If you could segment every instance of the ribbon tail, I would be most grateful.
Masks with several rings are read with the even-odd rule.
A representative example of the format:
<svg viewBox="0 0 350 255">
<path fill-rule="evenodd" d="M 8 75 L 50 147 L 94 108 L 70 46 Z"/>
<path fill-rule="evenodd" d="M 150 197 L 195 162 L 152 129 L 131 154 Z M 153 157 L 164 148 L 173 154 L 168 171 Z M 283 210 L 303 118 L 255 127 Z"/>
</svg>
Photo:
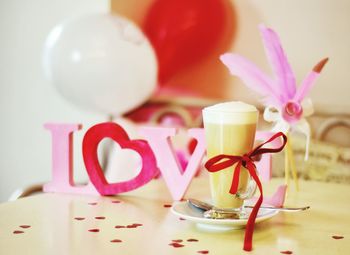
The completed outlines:
<svg viewBox="0 0 350 255">
<path fill-rule="evenodd" d="M 263 194 L 262 185 L 256 173 L 254 164 L 250 162 L 247 163 L 247 168 L 249 172 L 257 184 L 258 188 L 259 188 L 260 194 L 259 198 L 253 208 L 249 217 L 246 228 L 245 234 L 244 245 L 243 249 L 246 251 L 251 251 L 252 249 L 252 242 L 254 230 L 255 222 L 258 213 L 261 205 L 263 201 Z"/>
</svg>

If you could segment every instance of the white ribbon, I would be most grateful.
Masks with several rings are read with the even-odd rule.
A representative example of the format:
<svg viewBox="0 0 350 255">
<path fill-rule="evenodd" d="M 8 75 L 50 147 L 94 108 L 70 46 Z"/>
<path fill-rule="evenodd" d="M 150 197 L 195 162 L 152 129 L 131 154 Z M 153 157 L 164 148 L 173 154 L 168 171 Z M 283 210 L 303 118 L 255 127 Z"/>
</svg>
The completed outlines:
<svg viewBox="0 0 350 255">
<path fill-rule="evenodd" d="M 311 99 L 307 98 L 301 102 L 303 112 L 302 117 L 295 123 L 290 123 L 285 120 L 282 115 L 282 109 L 278 109 L 272 106 L 268 106 L 265 108 L 263 116 L 266 121 L 269 122 L 275 123 L 272 129 L 272 132 L 280 132 L 287 133 L 291 131 L 298 132 L 306 136 L 305 155 L 305 161 L 308 160 L 309 152 L 309 148 L 311 136 L 311 129 L 309 124 L 305 117 L 312 115 L 314 111 L 313 105 Z"/>
</svg>

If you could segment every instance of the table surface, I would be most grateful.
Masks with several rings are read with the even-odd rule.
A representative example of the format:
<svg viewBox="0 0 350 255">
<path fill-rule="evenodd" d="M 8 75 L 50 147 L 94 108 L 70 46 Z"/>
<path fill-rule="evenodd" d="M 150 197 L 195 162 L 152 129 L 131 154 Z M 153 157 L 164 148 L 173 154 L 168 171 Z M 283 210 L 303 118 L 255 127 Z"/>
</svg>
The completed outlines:
<svg viewBox="0 0 350 255">
<path fill-rule="evenodd" d="M 137 190 L 116 197 L 102 197 L 59 194 L 41 194 L 0 205 L 0 254 L 163 254 L 202 254 L 198 251 L 208 251 L 208 254 L 249 254 L 242 250 L 244 234 L 244 229 L 221 233 L 210 233 L 197 229 L 196 225 L 187 220 L 182 220 L 172 214 L 168 206 L 172 202 L 164 181 L 160 179 L 152 182 Z M 293 213 L 280 213 L 269 220 L 256 225 L 254 237 L 254 249 L 250 254 L 280 254 L 284 251 L 290 251 L 294 254 L 350 254 L 350 186 L 346 185 L 323 183 L 311 181 L 300 181 L 300 192 L 289 190 L 285 206 L 297 206 L 310 205 L 311 209 L 305 212 Z M 194 179 L 185 197 L 192 197 L 204 199 L 209 197 L 208 184 L 208 179 L 204 176 Z M 265 194 L 272 193 L 278 185 L 283 183 L 283 179 L 274 179 L 269 183 L 265 185 Z M 177 248 L 169 245 L 172 240 L 180 240 L 184 246 Z M 98 229 L 100 232 L 90 232 L 91 229 Z M 24 231 L 15 235 L 14 231 Z M 336 235 L 344 238 L 335 239 Z M 131 225 L 136 223 L 141 225 Z"/>
</svg>

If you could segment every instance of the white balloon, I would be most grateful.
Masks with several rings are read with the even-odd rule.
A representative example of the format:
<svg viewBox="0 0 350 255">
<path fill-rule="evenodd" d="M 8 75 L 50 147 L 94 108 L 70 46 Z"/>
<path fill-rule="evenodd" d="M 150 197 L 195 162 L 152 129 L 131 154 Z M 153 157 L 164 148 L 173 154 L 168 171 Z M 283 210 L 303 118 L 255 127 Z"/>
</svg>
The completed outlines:
<svg viewBox="0 0 350 255">
<path fill-rule="evenodd" d="M 128 20 L 119 16 L 108 14 L 90 14 L 66 21 L 54 28 L 50 33 L 46 41 L 44 51 L 44 67 L 46 75 L 65 98 L 79 106 L 106 114 L 113 115 L 122 114 L 140 105 L 150 97 L 156 87 L 158 66 L 154 50 L 145 36 L 138 27 Z"/>
</svg>

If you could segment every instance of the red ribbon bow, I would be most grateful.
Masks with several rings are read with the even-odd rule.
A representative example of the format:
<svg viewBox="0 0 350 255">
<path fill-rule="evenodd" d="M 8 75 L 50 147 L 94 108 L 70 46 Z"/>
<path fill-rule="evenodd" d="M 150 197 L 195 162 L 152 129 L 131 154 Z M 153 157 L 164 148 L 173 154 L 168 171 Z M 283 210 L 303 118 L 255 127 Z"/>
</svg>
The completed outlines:
<svg viewBox="0 0 350 255">
<path fill-rule="evenodd" d="M 205 166 L 209 172 L 216 172 L 227 169 L 237 163 L 234 172 L 231 186 L 230 191 L 231 194 L 236 194 L 238 189 L 240 171 L 242 165 L 246 167 L 249 173 L 256 183 L 259 189 L 260 193 L 259 198 L 253 208 L 248 220 L 245 234 L 244 247 L 243 249 L 247 251 L 252 251 L 252 240 L 254 229 L 255 220 L 260 207 L 263 201 L 263 192 L 261 183 L 258 176 L 256 172 L 256 167 L 252 158 L 256 156 L 261 155 L 267 153 L 274 153 L 282 151 L 287 142 L 287 138 L 285 134 L 281 132 L 278 132 L 265 142 L 259 145 L 251 151 L 247 153 L 242 156 L 238 156 L 221 154 L 213 157 L 208 160 L 205 164 Z M 284 138 L 282 146 L 275 148 L 261 148 L 266 144 L 267 144 L 280 137 Z"/>
</svg>

